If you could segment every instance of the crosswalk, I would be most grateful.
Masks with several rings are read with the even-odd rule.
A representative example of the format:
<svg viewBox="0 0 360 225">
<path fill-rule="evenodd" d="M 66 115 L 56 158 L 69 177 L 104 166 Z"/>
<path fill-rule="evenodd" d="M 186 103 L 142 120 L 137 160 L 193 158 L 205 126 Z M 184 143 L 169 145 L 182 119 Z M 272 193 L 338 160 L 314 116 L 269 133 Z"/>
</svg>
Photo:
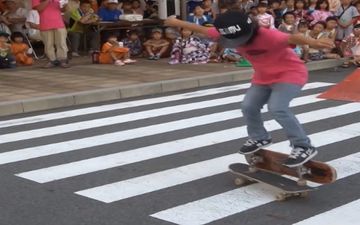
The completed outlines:
<svg viewBox="0 0 360 225">
<path fill-rule="evenodd" d="M 252 184 L 240 187 L 230 185 L 232 180 L 228 173 L 228 165 L 235 162 L 245 162 L 244 158 L 235 152 L 247 136 L 246 128 L 240 108 L 246 90 L 251 84 L 245 83 L 171 95 L 56 112 L 0 121 L 0 170 L 11 166 L 14 176 L 42 185 L 53 183 L 61 185 L 71 180 L 74 185 L 69 194 L 105 204 L 111 204 L 150 197 L 157 199 L 156 206 L 147 216 L 169 224 L 198 225 L 226 220 L 233 216 L 242 215 L 270 204 L 276 205 L 274 190 L 260 184 Z M 360 103 L 338 102 L 317 98 L 318 95 L 334 84 L 323 82 L 313 82 L 304 86 L 302 94 L 291 102 L 291 106 L 297 117 L 309 132 L 309 136 L 319 151 L 319 159 L 326 161 L 337 169 L 339 184 L 360 173 L 360 152 L 352 147 L 353 143 L 360 140 Z M 359 200 L 355 197 L 350 201 L 327 210 L 316 210 L 292 220 L 288 224 L 304 225 L 319 224 L 349 225 L 360 219 L 356 211 L 360 210 Z M 271 132 L 276 142 L 269 149 L 287 154 L 290 150 L 289 144 L 285 139 L 280 127 L 264 107 L 262 111 L 267 130 Z M 175 199 L 163 199 L 164 192 L 178 192 L 185 187 L 200 195 L 179 196 Z M 219 176 L 229 181 L 212 190 L 210 186 L 199 188 L 199 183 L 207 183 L 207 179 L 216 180 Z M 348 216 L 345 222 L 339 215 L 346 212 Z M 132 166 L 139 170 L 132 172 L 128 168 Z M 324 187 L 317 184 L 309 184 L 317 187 Z M 88 178 L 89 182 L 81 183 Z"/>
</svg>

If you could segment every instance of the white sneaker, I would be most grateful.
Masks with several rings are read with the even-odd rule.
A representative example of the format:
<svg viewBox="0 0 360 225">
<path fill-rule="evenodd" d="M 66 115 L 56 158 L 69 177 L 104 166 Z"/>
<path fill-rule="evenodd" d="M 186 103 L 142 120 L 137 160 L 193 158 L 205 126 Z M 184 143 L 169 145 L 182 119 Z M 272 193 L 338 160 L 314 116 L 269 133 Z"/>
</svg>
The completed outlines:
<svg viewBox="0 0 360 225">
<path fill-rule="evenodd" d="M 126 59 L 123 61 L 125 64 L 129 64 L 137 62 L 138 61 L 130 59 Z"/>
<path fill-rule="evenodd" d="M 123 66 L 126 64 L 120 60 L 116 60 L 114 64 L 118 66 Z"/>
<path fill-rule="evenodd" d="M 72 56 L 75 57 L 80 57 L 80 55 L 76 52 L 72 52 Z"/>
</svg>

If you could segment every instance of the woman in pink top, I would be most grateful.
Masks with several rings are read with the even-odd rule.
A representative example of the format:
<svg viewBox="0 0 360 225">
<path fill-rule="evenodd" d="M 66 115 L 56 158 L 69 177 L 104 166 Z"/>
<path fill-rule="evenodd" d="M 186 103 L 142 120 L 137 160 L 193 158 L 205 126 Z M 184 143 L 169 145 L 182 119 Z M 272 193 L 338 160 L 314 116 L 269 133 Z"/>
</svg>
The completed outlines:
<svg viewBox="0 0 360 225">
<path fill-rule="evenodd" d="M 218 16 L 214 23 L 214 27 L 210 28 L 182 21 L 173 17 L 169 18 L 165 21 L 166 26 L 181 27 L 199 33 L 206 35 L 211 38 L 218 39 L 221 45 L 226 48 L 236 48 L 239 53 L 252 63 L 255 72 L 253 76 L 251 87 L 247 91 L 246 96 L 242 104 L 242 111 L 246 121 L 249 138 L 240 150 L 240 154 L 250 154 L 272 143 L 271 137 L 264 127 L 261 115 L 261 108 L 266 104 L 268 104 L 269 111 L 275 119 L 283 128 L 293 148 L 291 153 L 284 165 L 291 167 L 297 166 L 302 164 L 309 160 L 317 154 L 317 150 L 312 145 L 300 123 L 289 109 L 289 102 L 300 93 L 303 85 L 307 82 L 308 77 L 308 73 L 304 63 L 300 60 L 292 49 L 293 45 L 308 45 L 314 48 L 332 48 L 334 44 L 330 41 L 326 39 L 311 39 L 298 34 L 291 35 L 283 33 L 274 29 L 269 29 L 261 28 L 245 14 L 236 10 L 230 10 Z"/>
<path fill-rule="evenodd" d="M 309 24 L 312 26 L 316 24 L 316 23 L 320 21 L 324 21 L 325 22 L 328 17 L 333 16 L 333 13 L 329 11 L 329 2 L 326 0 L 318 0 L 316 5 L 315 10 L 311 15 L 313 17 L 313 21 Z"/>
<path fill-rule="evenodd" d="M 58 65 L 63 68 L 67 68 L 69 67 L 67 55 L 68 51 L 66 40 L 67 36 L 67 32 L 62 16 L 62 10 L 65 10 L 67 2 L 67 0 L 32 0 L 32 8 L 38 11 L 40 18 L 40 22 L 39 26 L 41 37 L 45 47 L 45 53 L 49 60 L 49 62 L 43 68 L 50 68 L 54 67 Z"/>
</svg>

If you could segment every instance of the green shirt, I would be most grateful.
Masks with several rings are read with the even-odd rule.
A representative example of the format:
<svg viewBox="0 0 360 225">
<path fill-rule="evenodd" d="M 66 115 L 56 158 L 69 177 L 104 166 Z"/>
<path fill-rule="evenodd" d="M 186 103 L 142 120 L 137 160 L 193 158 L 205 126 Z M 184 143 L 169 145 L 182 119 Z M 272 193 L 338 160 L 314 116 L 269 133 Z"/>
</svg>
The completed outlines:
<svg viewBox="0 0 360 225">
<path fill-rule="evenodd" d="M 82 18 L 83 14 L 80 9 L 74 9 L 70 14 L 70 26 L 69 30 L 70 32 L 74 32 L 83 33 L 85 31 L 85 27 L 86 25 L 81 23 L 80 20 Z"/>
</svg>

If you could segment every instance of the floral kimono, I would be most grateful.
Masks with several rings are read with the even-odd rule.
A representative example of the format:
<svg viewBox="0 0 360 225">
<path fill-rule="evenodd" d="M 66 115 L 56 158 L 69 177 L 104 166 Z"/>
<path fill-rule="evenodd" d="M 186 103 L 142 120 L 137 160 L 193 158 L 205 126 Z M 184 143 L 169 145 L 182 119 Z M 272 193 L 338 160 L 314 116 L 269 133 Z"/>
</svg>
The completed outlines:
<svg viewBox="0 0 360 225">
<path fill-rule="evenodd" d="M 171 54 L 170 64 L 176 64 L 180 63 L 185 64 L 203 64 L 208 62 L 210 57 L 210 50 L 209 45 L 205 42 L 201 41 L 199 38 L 192 36 L 191 37 L 187 39 L 179 38 L 176 40 L 173 46 Z"/>
</svg>

